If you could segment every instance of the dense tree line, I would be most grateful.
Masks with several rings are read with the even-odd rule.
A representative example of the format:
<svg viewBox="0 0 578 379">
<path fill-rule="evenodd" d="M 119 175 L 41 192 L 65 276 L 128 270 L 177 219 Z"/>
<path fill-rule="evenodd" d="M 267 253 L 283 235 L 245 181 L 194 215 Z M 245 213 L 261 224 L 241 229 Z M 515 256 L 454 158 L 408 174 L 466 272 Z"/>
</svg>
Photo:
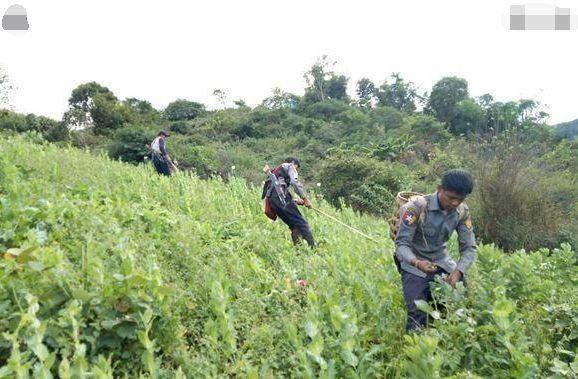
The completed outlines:
<svg viewBox="0 0 578 379">
<path fill-rule="evenodd" d="M 33 133 L 48 141 L 108 152 L 110 157 L 137 164 L 144 161 L 146 146 L 161 128 L 172 131 L 167 147 L 183 168 L 193 170 L 201 177 L 238 175 L 257 185 L 263 180 L 260 170 L 264 163 L 274 164 L 289 154 L 299 156 L 303 163 L 302 176 L 315 190 L 338 206 L 343 202 L 360 211 L 388 217 L 396 193 L 401 190 L 433 191 L 441 173 L 450 168 L 467 167 L 478 177 L 478 186 L 471 201 L 480 235 L 484 240 L 495 242 L 506 249 L 550 247 L 566 241 L 576 244 L 578 207 L 576 143 L 565 139 L 566 135 L 545 124 L 548 115 L 540 110 L 540 104 L 532 99 L 504 102 L 495 101 L 491 94 L 471 96 L 466 79 L 455 77 L 442 77 L 428 92 L 421 93 L 415 84 L 394 72 L 380 84 L 365 78 L 356 82 L 354 99 L 348 95 L 349 78 L 333 71 L 334 66 L 324 55 L 305 74 L 306 87 L 302 96 L 277 88 L 257 107 L 249 107 L 240 99 L 231 107 L 226 107 L 224 90 L 215 90 L 214 94 L 222 101 L 223 109 L 210 111 L 203 104 L 185 99 L 177 99 L 162 110 L 155 109 L 148 101 L 134 98 L 119 100 L 110 89 L 96 82 L 82 84 L 73 90 L 69 99 L 69 108 L 59 122 L 41 116 L 17 114 L 6 110 L 0 112 L 0 130 Z M 574 130 L 572 124 L 557 130 Z"/>
</svg>

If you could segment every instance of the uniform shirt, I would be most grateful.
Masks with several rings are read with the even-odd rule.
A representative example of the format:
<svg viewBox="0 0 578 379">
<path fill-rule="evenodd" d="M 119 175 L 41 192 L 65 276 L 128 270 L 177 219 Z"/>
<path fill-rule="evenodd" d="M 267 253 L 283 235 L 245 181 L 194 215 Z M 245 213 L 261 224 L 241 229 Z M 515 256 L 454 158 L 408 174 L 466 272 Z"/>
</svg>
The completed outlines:
<svg viewBox="0 0 578 379">
<path fill-rule="evenodd" d="M 464 202 L 456 210 L 441 210 L 436 192 L 422 197 L 417 197 L 402 206 L 400 210 L 400 222 L 399 231 L 395 240 L 396 248 L 395 254 L 400 262 L 401 269 L 424 278 L 427 274 L 410 264 L 411 260 L 415 258 L 432 262 L 436 264 L 450 274 L 457 268 L 463 275 L 476 258 L 477 248 L 468 206 Z M 455 230 L 458 235 L 460 258 L 457 264 L 448 253 L 446 243 Z"/>
<path fill-rule="evenodd" d="M 160 136 L 157 136 L 153 141 L 151 145 L 151 149 L 155 154 L 159 155 L 166 156 L 165 141 L 165 139 Z"/>
<path fill-rule="evenodd" d="M 306 198 L 306 193 L 303 186 L 299 180 L 297 171 L 291 163 L 283 163 L 282 165 L 290 180 L 290 185 L 294 188 L 296 193 L 298 194 L 300 198 Z"/>
</svg>

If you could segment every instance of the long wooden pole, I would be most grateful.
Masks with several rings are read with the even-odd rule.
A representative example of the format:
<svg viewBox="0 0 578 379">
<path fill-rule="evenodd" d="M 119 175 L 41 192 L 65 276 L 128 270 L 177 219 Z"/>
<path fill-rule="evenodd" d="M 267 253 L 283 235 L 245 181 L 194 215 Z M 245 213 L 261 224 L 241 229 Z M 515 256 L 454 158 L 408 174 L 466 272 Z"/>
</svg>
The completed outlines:
<svg viewBox="0 0 578 379">
<path fill-rule="evenodd" d="M 344 226 L 358 234 L 378 244 L 381 243 L 371 237 L 360 231 L 348 225 L 336 218 L 324 212 L 319 209 L 312 207 L 310 208 L 313 209 L 313 210 L 327 217 Z"/>
</svg>

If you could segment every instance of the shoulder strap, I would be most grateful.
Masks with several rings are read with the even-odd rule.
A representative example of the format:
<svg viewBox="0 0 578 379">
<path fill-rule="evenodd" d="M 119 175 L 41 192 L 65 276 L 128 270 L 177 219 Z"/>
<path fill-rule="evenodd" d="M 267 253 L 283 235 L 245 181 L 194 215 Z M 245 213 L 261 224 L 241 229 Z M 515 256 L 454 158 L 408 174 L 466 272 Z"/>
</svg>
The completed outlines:
<svg viewBox="0 0 578 379">
<path fill-rule="evenodd" d="M 461 223 L 467 217 L 469 210 L 468 206 L 464 203 L 461 203 L 456 210 L 458 214 L 459 220 Z"/>
<path fill-rule="evenodd" d="M 427 208 L 428 204 L 426 196 L 418 195 L 411 198 L 410 201 L 414 201 L 417 206 L 418 206 L 420 211 L 418 217 L 418 222 L 423 223 L 424 223 L 427 215 Z"/>
<path fill-rule="evenodd" d="M 287 183 L 289 178 L 288 174 L 286 170 L 283 166 L 283 163 L 282 163 L 277 166 L 271 171 L 277 178 L 282 177 L 284 178 Z"/>
</svg>

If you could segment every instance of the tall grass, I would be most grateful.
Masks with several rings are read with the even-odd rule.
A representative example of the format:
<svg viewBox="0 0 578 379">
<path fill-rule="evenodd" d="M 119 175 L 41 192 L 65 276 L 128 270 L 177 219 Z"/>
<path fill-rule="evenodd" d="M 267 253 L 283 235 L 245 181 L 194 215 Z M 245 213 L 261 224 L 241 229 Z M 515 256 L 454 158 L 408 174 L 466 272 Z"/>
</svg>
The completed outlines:
<svg viewBox="0 0 578 379">
<path fill-rule="evenodd" d="M 17 137 L 0 141 L 0 300 L 0 377 L 353 377 L 468 377 L 575 376 L 578 321 L 577 271 L 573 252 L 566 246 L 556 251 L 539 250 L 530 254 L 519 252 L 507 257 L 491 246 L 482 246 L 478 262 L 469 273 L 470 291 L 451 291 L 440 281 L 434 293 L 447 310 L 431 329 L 409 337 L 402 335 L 405 316 L 399 277 L 391 260 L 392 248 L 385 220 L 359 215 L 349 209 L 335 210 L 318 198 L 313 204 L 383 242 L 375 244 L 308 210 L 303 210 L 320 245 L 316 250 L 292 247 L 286 227 L 263 216 L 258 190 L 233 177 L 226 183 L 218 179 L 205 181 L 187 174 L 159 178 L 149 166 L 130 166 L 76 150 L 29 143 Z"/>
</svg>

